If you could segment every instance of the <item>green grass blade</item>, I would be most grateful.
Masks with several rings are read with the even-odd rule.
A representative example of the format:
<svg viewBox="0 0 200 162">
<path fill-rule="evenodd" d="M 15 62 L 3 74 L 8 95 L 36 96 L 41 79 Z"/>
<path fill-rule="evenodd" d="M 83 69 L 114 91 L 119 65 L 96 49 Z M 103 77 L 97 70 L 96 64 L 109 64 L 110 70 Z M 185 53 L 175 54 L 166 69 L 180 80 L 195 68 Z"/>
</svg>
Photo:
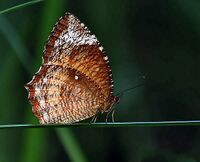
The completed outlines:
<svg viewBox="0 0 200 162">
<path fill-rule="evenodd" d="M 3 14 L 14 10 L 26 7 L 30 5 L 36 4 L 36 3 L 44 1 L 45 0 L 32 0 L 34 1 L 25 2 L 27 3 L 20 4 L 16 6 L 11 7 L 7 9 L 0 11 L 0 14 Z"/>
<path fill-rule="evenodd" d="M 6 18 L 5 16 L 1 15 L 0 18 L 0 31 L 5 38 L 9 43 L 11 47 L 15 53 L 16 55 L 19 59 L 25 69 L 29 72 L 31 72 L 30 68 L 29 67 L 28 60 L 30 59 L 29 56 L 30 56 L 28 50 L 21 39 L 21 38 L 18 33 Z"/>
<path fill-rule="evenodd" d="M 77 142 L 74 136 L 69 128 L 59 128 L 57 129 L 56 130 L 56 131 L 62 144 L 65 149 L 65 150 L 68 154 L 71 161 L 78 162 L 85 162 L 87 161 L 85 155 L 83 153 L 82 149 L 81 149 L 79 144 Z"/>
<path fill-rule="evenodd" d="M 27 129 L 23 131 L 23 141 L 21 149 L 21 156 L 19 161 L 22 162 L 28 162 L 26 161 L 32 162 L 36 162 L 34 161 L 40 162 L 45 161 L 45 157 L 46 153 L 45 148 L 47 141 L 46 143 L 47 135 L 47 130 L 38 130 L 40 129 L 30 130 Z M 24 150 L 26 150 L 25 153 L 24 155 Z"/>
<path fill-rule="evenodd" d="M 4 129 L 19 128 L 65 128 L 74 127 L 78 128 L 80 127 L 91 128 L 108 127 L 108 128 L 113 127 L 152 127 L 171 126 L 200 126 L 200 120 L 187 120 L 185 121 L 163 121 L 145 122 L 120 122 L 96 123 L 83 123 L 65 124 L 50 124 L 46 125 L 36 124 L 16 124 L 0 125 L 0 129 Z"/>
</svg>

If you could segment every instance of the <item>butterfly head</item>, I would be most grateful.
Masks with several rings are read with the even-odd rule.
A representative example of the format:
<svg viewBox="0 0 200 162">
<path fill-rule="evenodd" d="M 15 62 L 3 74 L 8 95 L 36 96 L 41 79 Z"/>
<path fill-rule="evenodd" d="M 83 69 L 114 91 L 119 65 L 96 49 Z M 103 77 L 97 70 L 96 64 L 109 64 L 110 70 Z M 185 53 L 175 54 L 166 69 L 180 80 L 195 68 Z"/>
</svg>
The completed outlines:
<svg viewBox="0 0 200 162">
<path fill-rule="evenodd" d="M 114 103 L 117 104 L 120 102 L 120 96 L 114 96 Z"/>
</svg>

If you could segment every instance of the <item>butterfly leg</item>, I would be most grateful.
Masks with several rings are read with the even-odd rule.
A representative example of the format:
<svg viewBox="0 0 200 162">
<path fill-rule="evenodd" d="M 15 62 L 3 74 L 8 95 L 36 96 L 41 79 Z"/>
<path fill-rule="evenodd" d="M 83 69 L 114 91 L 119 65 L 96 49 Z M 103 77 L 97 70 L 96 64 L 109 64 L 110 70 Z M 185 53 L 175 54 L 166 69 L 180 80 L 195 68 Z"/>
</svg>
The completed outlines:
<svg viewBox="0 0 200 162">
<path fill-rule="evenodd" d="M 106 116 L 106 118 L 105 122 L 107 123 L 108 122 L 108 118 L 110 113 L 110 111 L 109 111 Z"/>
<path fill-rule="evenodd" d="M 112 120 L 113 124 L 115 121 L 114 120 L 114 116 L 115 110 L 113 108 L 112 113 Z"/>
<path fill-rule="evenodd" d="M 113 106 L 107 113 L 105 122 L 107 123 L 108 122 L 109 114 L 111 113 L 112 118 L 112 122 L 114 122 L 114 116 L 115 110 Z"/>
<path fill-rule="evenodd" d="M 98 113 L 94 116 L 93 116 L 90 122 L 90 125 L 92 123 L 96 123 L 97 117 L 98 117 Z"/>
<path fill-rule="evenodd" d="M 93 123 L 96 123 L 97 117 L 97 115 L 96 115 L 93 121 Z"/>
</svg>

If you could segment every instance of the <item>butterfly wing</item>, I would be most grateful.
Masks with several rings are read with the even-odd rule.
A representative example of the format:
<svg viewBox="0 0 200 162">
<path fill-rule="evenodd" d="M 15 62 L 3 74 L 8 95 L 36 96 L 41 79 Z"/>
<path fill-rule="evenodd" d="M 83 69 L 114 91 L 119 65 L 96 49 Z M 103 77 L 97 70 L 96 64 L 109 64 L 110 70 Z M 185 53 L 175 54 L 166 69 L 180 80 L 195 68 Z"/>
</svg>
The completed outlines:
<svg viewBox="0 0 200 162">
<path fill-rule="evenodd" d="M 113 86 L 112 82 L 112 78 L 111 69 L 109 66 L 108 58 L 105 54 L 102 47 L 96 37 L 90 32 L 86 26 L 77 19 L 74 15 L 68 13 L 64 16 L 63 16 L 55 26 L 46 44 L 43 57 L 44 61 L 44 64 L 51 65 L 61 65 L 65 67 L 69 67 L 78 71 L 84 74 L 95 82 L 99 87 L 106 99 L 113 91 L 112 86 Z"/>
<path fill-rule="evenodd" d="M 33 112 L 42 124 L 57 123 L 73 123 L 90 117 L 95 115 L 99 112 L 105 112 L 116 101 L 112 93 L 112 85 L 111 70 L 108 64 L 108 58 L 105 54 L 96 37 L 88 30 L 86 26 L 77 19 L 74 15 L 68 13 L 61 17 L 59 21 L 55 26 L 47 42 L 46 42 L 43 54 L 43 64 L 42 66 L 33 78 L 26 86 L 29 91 L 29 99 L 33 107 Z"/>
<path fill-rule="evenodd" d="M 41 69 L 35 76 L 31 82 L 28 86 L 30 93 L 29 98 L 33 107 L 33 111 L 36 116 L 42 124 L 57 123 L 71 123 L 79 121 L 93 116 L 97 113 L 98 109 L 102 104 L 102 99 L 97 96 L 101 95 L 97 88 L 93 81 L 87 79 L 87 77 L 81 74 L 70 68 L 63 68 L 62 66 L 48 65 L 44 65 Z M 79 78 L 76 77 L 78 73 Z"/>
</svg>

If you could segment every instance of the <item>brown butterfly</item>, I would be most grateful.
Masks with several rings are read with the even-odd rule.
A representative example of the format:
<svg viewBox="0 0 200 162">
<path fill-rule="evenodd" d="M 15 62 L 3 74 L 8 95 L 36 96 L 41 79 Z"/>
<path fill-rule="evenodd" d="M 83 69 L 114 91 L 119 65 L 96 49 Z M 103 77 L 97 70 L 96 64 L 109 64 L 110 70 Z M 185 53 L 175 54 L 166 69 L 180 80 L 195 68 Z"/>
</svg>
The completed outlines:
<svg viewBox="0 0 200 162">
<path fill-rule="evenodd" d="M 113 95 L 113 84 L 111 70 L 109 66 L 108 58 L 95 35 L 92 34 L 85 25 L 78 20 L 73 14 L 66 13 L 55 25 L 45 45 L 43 53 L 43 60 L 42 65 L 31 81 L 24 86 L 29 92 L 29 99 L 32 105 L 33 112 L 41 124 L 64 123 L 74 123 L 91 117 L 95 117 L 98 113 L 110 112 L 114 104 L 118 102 L 119 98 Z"/>
</svg>

